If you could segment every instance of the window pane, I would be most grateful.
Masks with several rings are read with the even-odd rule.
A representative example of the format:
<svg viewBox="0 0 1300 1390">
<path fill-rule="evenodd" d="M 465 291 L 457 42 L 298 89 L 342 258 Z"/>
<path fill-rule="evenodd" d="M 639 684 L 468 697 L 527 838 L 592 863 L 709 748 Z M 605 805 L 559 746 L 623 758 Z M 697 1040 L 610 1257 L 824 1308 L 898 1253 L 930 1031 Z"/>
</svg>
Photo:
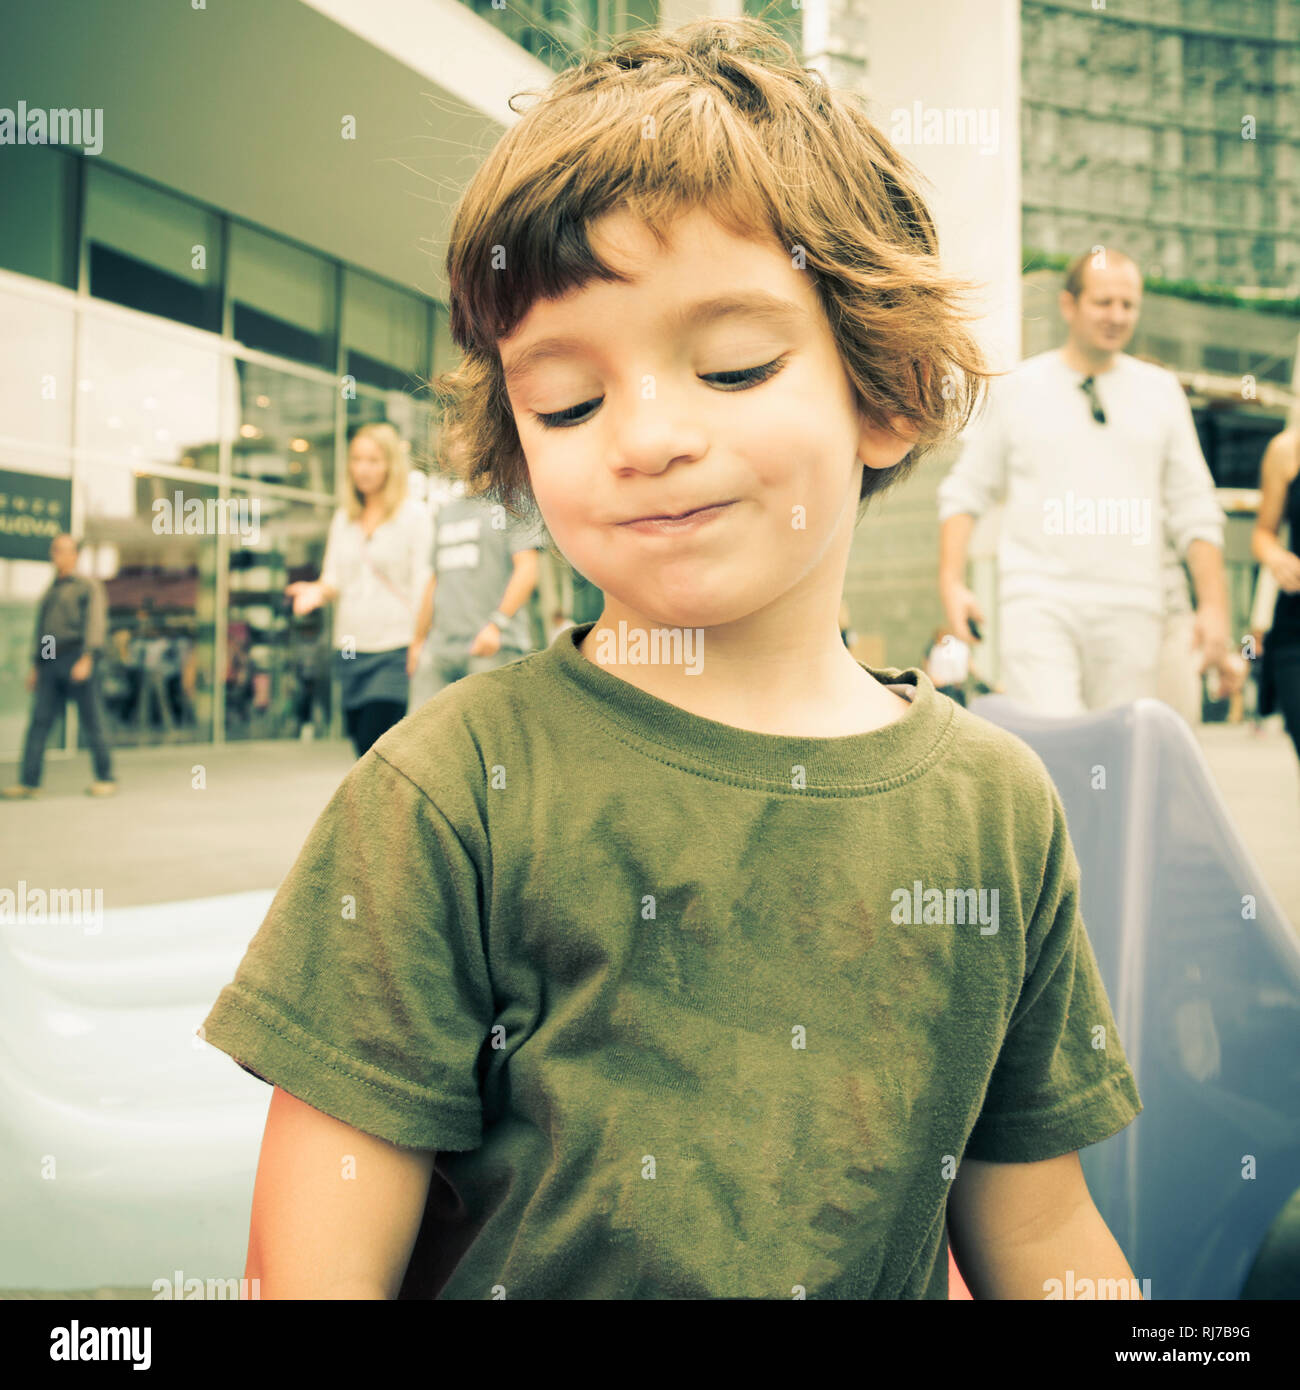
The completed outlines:
<svg viewBox="0 0 1300 1390">
<path fill-rule="evenodd" d="M 240 424 L 233 451 L 233 466 L 235 475 L 327 494 L 333 493 L 334 417 L 336 394 L 334 385 L 238 359 Z"/>
<path fill-rule="evenodd" d="M 72 288 L 76 287 L 76 249 L 75 198 L 77 167 L 76 158 L 49 147 L 0 144 L 0 181 L 5 209 L 21 209 L 21 215 L 0 215 L 0 267 Z"/>
<path fill-rule="evenodd" d="M 0 290 L 0 432 L 30 445 L 65 449 L 71 445 L 73 374 L 74 309 L 69 305 L 53 304 L 44 299 Z"/>
<path fill-rule="evenodd" d="M 210 740 L 212 733 L 216 574 L 218 526 L 210 524 L 208 502 L 217 499 L 217 487 L 195 481 L 179 481 L 102 463 L 83 470 L 86 548 L 107 591 L 109 643 L 101 671 L 109 740 L 113 747 Z"/>
<path fill-rule="evenodd" d="M 231 253 L 230 291 L 233 317 L 233 337 L 247 346 L 331 370 L 335 367 L 334 325 L 335 321 L 335 268 L 332 262 L 273 237 L 235 223 L 231 228 Z"/>
<path fill-rule="evenodd" d="M 451 337 L 448 309 L 443 305 L 436 302 L 433 307 L 434 315 L 433 367 L 436 374 L 454 369 L 459 363 L 462 357 L 462 353 Z"/>
<path fill-rule="evenodd" d="M 125 322 L 89 311 L 83 315 L 81 362 L 77 416 L 77 443 L 81 447 L 142 467 L 150 462 L 213 471 L 217 469 L 219 354 L 184 341 L 180 336 L 151 329 L 147 321 Z"/>
<path fill-rule="evenodd" d="M 345 277 L 344 338 L 347 349 L 346 372 L 359 383 L 391 390 L 411 390 L 423 385 L 427 367 L 429 324 L 429 302 L 349 270 Z"/>
<path fill-rule="evenodd" d="M 330 610 L 327 606 L 301 618 L 293 617 L 283 589 L 292 581 L 319 577 L 332 508 L 308 503 L 263 497 L 250 499 L 258 506 L 257 537 L 246 542 L 232 534 L 229 583 L 228 666 L 226 676 L 226 735 L 227 739 L 300 738 L 307 727 L 321 737 L 329 732 L 332 714 Z"/>
<path fill-rule="evenodd" d="M 220 231 L 218 217 L 195 205 L 110 171 L 96 162 L 88 166 L 86 220 L 91 295 L 212 331 L 220 332 Z"/>
</svg>

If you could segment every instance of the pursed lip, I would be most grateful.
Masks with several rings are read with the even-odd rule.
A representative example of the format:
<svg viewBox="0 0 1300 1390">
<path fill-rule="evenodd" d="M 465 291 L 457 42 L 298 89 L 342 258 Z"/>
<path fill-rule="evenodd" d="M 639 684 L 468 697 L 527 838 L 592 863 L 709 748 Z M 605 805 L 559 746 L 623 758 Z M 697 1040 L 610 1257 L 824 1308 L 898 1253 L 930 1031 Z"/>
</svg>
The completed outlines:
<svg viewBox="0 0 1300 1390">
<path fill-rule="evenodd" d="M 679 520 L 699 512 L 731 505 L 737 499 L 728 499 L 723 501 L 701 505 L 679 514 L 657 514 L 631 518 L 617 524 L 624 525 L 633 524 L 637 522 L 657 520 Z"/>
</svg>

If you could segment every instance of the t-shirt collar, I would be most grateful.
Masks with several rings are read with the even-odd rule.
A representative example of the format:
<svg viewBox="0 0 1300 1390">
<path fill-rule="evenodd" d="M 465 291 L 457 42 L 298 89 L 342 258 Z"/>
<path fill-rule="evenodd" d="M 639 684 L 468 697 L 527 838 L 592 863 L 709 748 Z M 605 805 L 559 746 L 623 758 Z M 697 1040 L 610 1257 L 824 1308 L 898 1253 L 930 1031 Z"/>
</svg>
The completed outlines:
<svg viewBox="0 0 1300 1390">
<path fill-rule="evenodd" d="M 547 655 L 559 677 L 593 722 L 602 725 L 606 732 L 653 758 L 716 780 L 794 794 L 867 794 L 886 791 L 923 774 L 936 760 L 952 733 L 957 705 L 937 691 L 923 669 L 862 668 L 883 684 L 909 688 L 910 709 L 901 718 L 872 732 L 832 738 L 790 737 L 743 730 L 689 712 L 645 692 L 588 659 L 577 649 L 595 621 L 565 629 L 554 638 Z"/>
</svg>

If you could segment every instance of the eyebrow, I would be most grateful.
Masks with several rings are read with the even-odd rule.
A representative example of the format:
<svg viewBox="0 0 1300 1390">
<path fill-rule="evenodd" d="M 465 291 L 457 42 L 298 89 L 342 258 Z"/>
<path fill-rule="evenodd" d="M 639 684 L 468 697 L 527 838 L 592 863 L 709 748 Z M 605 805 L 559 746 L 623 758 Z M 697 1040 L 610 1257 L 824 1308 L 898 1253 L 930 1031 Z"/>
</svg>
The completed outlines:
<svg viewBox="0 0 1300 1390">
<path fill-rule="evenodd" d="M 807 321 L 806 311 L 794 302 L 763 290 L 722 294 L 683 307 L 665 316 L 664 324 L 671 331 L 679 331 L 687 326 L 705 326 L 725 317 L 743 317 L 785 326 L 801 325 Z M 541 339 L 517 355 L 504 372 L 507 381 L 516 382 L 542 362 L 581 354 L 585 346 L 584 338 L 569 335 Z"/>
</svg>

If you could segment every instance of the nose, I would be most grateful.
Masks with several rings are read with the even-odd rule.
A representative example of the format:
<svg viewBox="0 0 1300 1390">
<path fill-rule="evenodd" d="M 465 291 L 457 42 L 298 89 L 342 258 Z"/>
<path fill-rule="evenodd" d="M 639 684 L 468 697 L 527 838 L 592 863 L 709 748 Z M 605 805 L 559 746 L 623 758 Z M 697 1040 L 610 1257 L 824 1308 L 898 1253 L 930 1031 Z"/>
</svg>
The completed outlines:
<svg viewBox="0 0 1300 1390">
<path fill-rule="evenodd" d="M 610 393 L 606 406 L 617 412 L 610 462 L 615 472 L 628 469 L 657 475 L 674 462 L 700 458 L 707 450 L 707 440 L 697 412 L 680 394 L 669 391 L 662 377 L 655 382 L 655 396 L 643 400 L 638 390 L 630 398 L 620 402 Z"/>
</svg>

